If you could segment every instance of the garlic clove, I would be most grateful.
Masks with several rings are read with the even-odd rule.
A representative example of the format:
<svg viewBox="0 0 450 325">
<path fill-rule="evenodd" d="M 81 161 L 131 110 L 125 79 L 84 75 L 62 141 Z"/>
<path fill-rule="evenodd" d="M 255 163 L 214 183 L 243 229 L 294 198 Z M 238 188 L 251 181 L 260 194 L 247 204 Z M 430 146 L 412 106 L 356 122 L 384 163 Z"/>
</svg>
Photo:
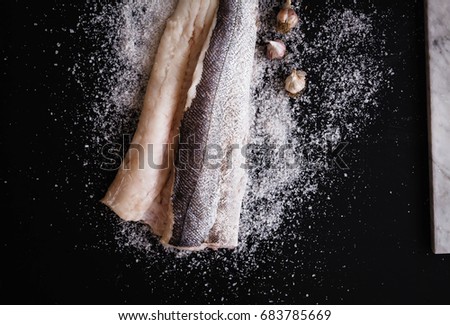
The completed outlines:
<svg viewBox="0 0 450 325">
<path fill-rule="evenodd" d="M 299 18 L 295 11 L 290 7 L 290 4 L 288 4 L 283 7 L 280 11 L 277 16 L 277 31 L 283 33 L 287 33 L 295 27 L 299 22 Z"/>
<path fill-rule="evenodd" d="M 306 72 L 302 71 L 298 71 L 294 69 L 290 75 L 286 78 L 285 83 L 285 89 L 289 94 L 294 96 L 298 95 L 305 90 L 306 86 Z"/>
<path fill-rule="evenodd" d="M 285 55 L 286 51 L 286 47 L 284 43 L 280 40 L 277 40 L 273 41 L 269 41 L 267 47 L 267 57 L 272 60 L 273 59 L 282 59 Z"/>
</svg>

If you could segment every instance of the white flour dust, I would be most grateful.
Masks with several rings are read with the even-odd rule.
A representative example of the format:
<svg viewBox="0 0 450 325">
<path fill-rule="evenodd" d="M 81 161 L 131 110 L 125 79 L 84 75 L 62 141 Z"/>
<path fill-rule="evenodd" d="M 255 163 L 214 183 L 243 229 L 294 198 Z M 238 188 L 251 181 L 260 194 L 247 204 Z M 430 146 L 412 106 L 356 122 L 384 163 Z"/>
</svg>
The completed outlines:
<svg viewBox="0 0 450 325">
<path fill-rule="evenodd" d="M 227 268 L 246 270 L 256 269 L 265 263 L 264 252 L 277 250 L 283 245 L 289 245 L 295 251 L 299 241 L 305 240 L 294 229 L 301 227 L 302 209 L 310 209 L 320 185 L 332 184 L 336 177 L 341 177 L 330 158 L 333 149 L 341 143 L 360 137 L 377 116 L 379 92 L 387 85 L 385 79 L 391 72 L 384 69 L 378 58 L 383 55 L 383 39 L 374 31 L 370 16 L 347 9 L 323 9 L 320 14 L 308 11 L 307 1 L 295 7 L 302 21 L 301 25 L 287 35 L 278 35 L 274 29 L 274 18 L 279 8 L 279 1 L 261 1 L 258 22 L 259 26 L 252 94 L 255 119 L 252 128 L 252 142 L 255 146 L 250 158 L 252 164 L 247 194 L 244 199 L 240 230 L 240 246 L 234 251 L 182 253 L 166 250 L 159 245 L 145 225 L 117 221 L 117 217 L 110 211 L 106 217 L 116 221 L 116 239 L 118 247 L 145 257 L 148 266 L 170 258 L 177 265 L 188 265 L 188 270 L 199 270 L 209 260 L 221 257 Z M 175 5 L 175 0 L 155 1 L 123 0 L 114 5 L 94 1 L 89 4 L 89 11 L 80 20 L 79 28 L 88 40 L 93 41 L 96 45 L 90 56 L 80 59 L 73 69 L 86 95 L 87 114 L 83 116 L 91 158 L 84 163 L 89 167 L 89 183 L 86 189 L 88 194 L 99 193 L 98 184 L 110 185 L 104 179 L 112 174 L 100 169 L 102 147 L 111 142 L 121 142 L 123 134 L 132 134 L 136 126 L 147 80 L 164 26 Z M 308 73 L 307 91 L 300 98 L 289 98 L 284 90 L 284 80 L 294 67 Z M 289 54 L 282 60 L 269 61 L 265 54 L 265 40 L 284 39 Z M 84 87 L 83 78 L 95 79 L 95 86 Z M 285 159 L 281 159 L 283 150 L 288 147 Z M 298 163 L 287 168 L 288 162 Z"/>
</svg>

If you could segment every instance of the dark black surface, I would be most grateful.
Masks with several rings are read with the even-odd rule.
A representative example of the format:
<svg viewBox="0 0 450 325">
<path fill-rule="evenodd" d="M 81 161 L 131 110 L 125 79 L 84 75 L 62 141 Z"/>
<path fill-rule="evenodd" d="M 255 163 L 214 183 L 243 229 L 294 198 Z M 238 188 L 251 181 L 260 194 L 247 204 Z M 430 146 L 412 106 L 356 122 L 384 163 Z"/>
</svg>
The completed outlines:
<svg viewBox="0 0 450 325">
<path fill-rule="evenodd" d="M 1 262 L 0 291 L 1 302 L 6 304 L 49 303 L 196 303 L 221 302 L 221 297 L 228 303 L 339 303 L 374 304 L 450 303 L 450 257 L 432 255 L 430 240 L 427 146 L 426 95 L 423 1 L 373 1 L 356 4 L 352 1 L 329 1 L 326 6 L 354 8 L 370 14 L 375 8 L 382 18 L 374 22 L 376 27 L 386 31 L 386 47 L 390 55 L 384 58 L 386 66 L 395 69 L 391 81 L 393 90 L 384 90 L 381 101 L 381 115 L 360 140 L 351 142 L 347 154 L 351 159 L 349 175 L 334 188 L 322 188 L 318 198 L 332 195 L 333 201 L 324 203 L 324 211 L 331 215 L 344 217 L 332 220 L 327 216 L 308 218 L 308 211 L 304 212 L 305 241 L 300 244 L 300 254 L 288 247 L 263 258 L 272 265 L 240 279 L 232 290 L 223 276 L 221 261 L 214 261 L 206 274 L 178 271 L 170 274 L 159 280 L 157 276 L 171 265 L 162 263 L 149 270 L 143 262 L 136 262 L 136 253 L 115 250 L 113 245 L 102 245 L 103 242 L 115 243 L 111 220 L 82 213 L 92 204 L 98 204 L 95 198 L 89 201 L 84 196 L 85 178 L 73 176 L 87 174 L 79 160 L 72 159 L 75 148 L 83 156 L 83 144 L 75 139 L 84 131 L 73 122 L 84 96 L 67 69 L 73 65 L 79 55 L 88 55 L 93 45 L 75 33 L 79 13 L 86 11 L 86 5 L 69 2 L 0 2 L 2 17 L 0 23 L 2 96 L 1 138 L 3 161 L 1 180 L 2 191 Z M 114 174 L 105 174 L 105 179 L 98 189 L 99 196 L 106 187 Z M 324 1 L 305 1 L 304 5 L 320 10 Z M 67 174 L 70 178 L 70 186 L 56 187 Z M 290 268 L 289 261 L 305 262 L 305 267 Z M 308 229 L 308 224 L 321 226 Z"/>
</svg>

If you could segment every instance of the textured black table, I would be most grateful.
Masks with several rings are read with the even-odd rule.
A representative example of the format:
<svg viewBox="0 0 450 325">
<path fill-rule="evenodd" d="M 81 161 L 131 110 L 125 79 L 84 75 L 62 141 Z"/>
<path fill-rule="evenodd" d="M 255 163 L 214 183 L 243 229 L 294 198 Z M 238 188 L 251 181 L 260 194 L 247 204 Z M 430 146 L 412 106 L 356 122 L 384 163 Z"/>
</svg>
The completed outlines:
<svg viewBox="0 0 450 325">
<path fill-rule="evenodd" d="M 300 255 L 287 248 L 262 257 L 268 264 L 243 277 L 237 277 L 238 283 L 233 287 L 219 260 L 210 264 L 205 274 L 179 271 L 160 275 L 170 265 L 163 263 L 148 269 L 144 257 L 137 263 L 135 253 L 115 249 L 111 220 L 82 213 L 97 203 L 98 196 L 86 201 L 83 197 L 85 183 L 81 171 L 85 167 L 71 155 L 78 147 L 82 156 L 84 143 L 77 143 L 77 126 L 73 125 L 74 116 L 79 113 L 77 103 L 83 95 L 66 68 L 72 66 L 78 55 L 88 55 L 93 44 L 83 43 L 68 30 L 77 24 L 79 14 L 86 10 L 86 5 L 67 1 L 55 3 L 49 2 L 3 1 L 0 5 L 4 18 L 0 20 L 2 97 L 1 137 L 3 166 L 1 177 L 2 208 L 0 297 L 3 304 L 51 303 L 66 304 L 134 303 L 139 304 L 174 303 L 266 303 L 270 301 L 289 303 L 339 303 L 374 304 L 450 303 L 450 256 L 433 256 L 430 245 L 429 188 L 427 145 L 424 14 L 422 1 L 372 1 L 355 4 L 351 1 L 329 1 L 325 5 L 338 8 L 346 7 L 371 13 L 375 7 L 380 14 L 392 18 L 374 20 L 375 27 L 386 31 L 386 47 L 390 54 L 384 63 L 396 71 L 391 81 L 394 89 L 385 91 L 381 96 L 382 114 L 360 139 L 350 144 L 348 153 L 352 158 L 350 175 L 336 188 L 323 188 L 319 194 L 325 198 L 331 192 L 337 199 L 323 207 L 329 214 L 346 216 L 338 220 L 324 217 L 310 221 L 306 210 L 303 224 L 306 230 L 309 224 L 320 225 L 305 231 L 305 240 L 299 243 Z M 54 186 L 63 180 L 70 174 L 71 190 L 61 190 Z M 112 174 L 105 174 L 105 181 L 97 186 L 99 197 L 111 180 Z M 308 6 L 320 10 L 324 1 L 309 1 Z M 284 265 L 287 260 L 303 266 L 289 268 Z M 61 45 L 57 59 L 53 50 L 58 41 Z M 50 112 L 58 112 L 57 120 Z"/>
</svg>

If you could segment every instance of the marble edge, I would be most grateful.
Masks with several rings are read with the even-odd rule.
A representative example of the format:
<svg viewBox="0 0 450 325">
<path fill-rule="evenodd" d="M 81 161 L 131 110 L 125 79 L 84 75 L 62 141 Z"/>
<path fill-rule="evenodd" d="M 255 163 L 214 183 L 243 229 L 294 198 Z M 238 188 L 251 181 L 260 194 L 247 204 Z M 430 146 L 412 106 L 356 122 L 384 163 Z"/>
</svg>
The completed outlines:
<svg viewBox="0 0 450 325">
<path fill-rule="evenodd" d="M 435 139 L 437 130 L 432 127 L 434 123 L 436 109 L 433 109 L 436 105 L 434 100 L 432 100 L 432 86 L 435 80 L 432 80 L 431 71 L 432 58 L 431 51 L 432 47 L 430 43 L 433 41 L 429 26 L 430 21 L 429 14 L 429 10 L 430 0 L 426 0 L 424 0 L 425 26 L 426 67 L 427 85 L 427 109 L 429 118 L 428 123 L 429 151 L 428 152 L 429 157 L 430 195 L 430 208 L 432 237 L 432 249 L 435 254 L 450 254 L 450 243 L 449 241 L 442 243 L 443 238 L 450 229 L 442 229 L 440 222 L 442 218 L 442 210 L 437 207 L 440 203 L 441 198 L 438 197 L 436 187 L 441 186 L 445 186 L 445 180 L 441 182 L 442 174 L 434 160 L 436 140 Z M 440 0 L 431 0 L 437 2 Z M 450 73 L 448 73 L 449 79 L 450 77 Z M 450 191 L 450 185 L 448 188 Z"/>
</svg>

